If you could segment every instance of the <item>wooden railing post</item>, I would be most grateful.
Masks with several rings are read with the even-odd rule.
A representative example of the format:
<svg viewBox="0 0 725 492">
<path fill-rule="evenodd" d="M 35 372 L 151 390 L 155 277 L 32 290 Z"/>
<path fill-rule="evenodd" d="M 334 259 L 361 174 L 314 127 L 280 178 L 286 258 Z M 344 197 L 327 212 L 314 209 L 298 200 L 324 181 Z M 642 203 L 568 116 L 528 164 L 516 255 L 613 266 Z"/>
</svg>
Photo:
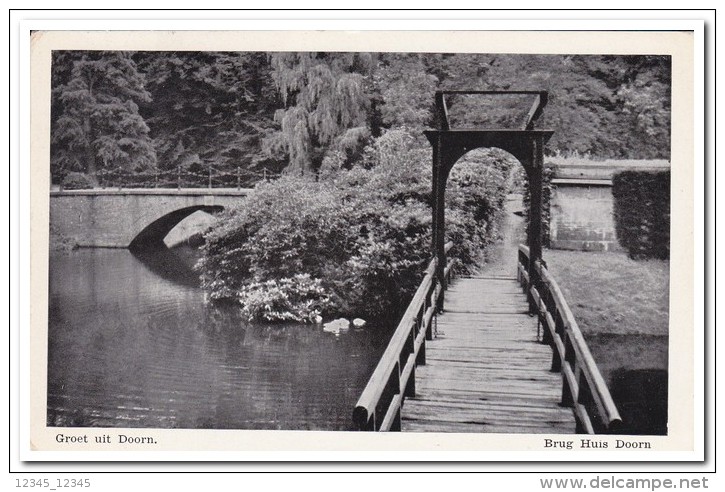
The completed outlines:
<svg viewBox="0 0 725 492">
<path fill-rule="evenodd" d="M 622 420 L 605 382 L 591 354 L 582 334 L 560 289 L 542 261 L 533 262 L 529 247 L 519 246 L 518 277 L 532 300 L 552 350 L 552 371 L 561 371 L 562 381 L 561 406 L 572 407 L 576 422 L 576 432 L 581 433 L 614 433 L 622 428 Z"/>
<path fill-rule="evenodd" d="M 531 153 L 529 171 L 529 189 L 530 203 L 528 227 L 529 265 L 530 285 L 538 285 L 538 279 L 534 278 L 536 262 L 542 258 L 542 204 L 543 170 L 543 139 L 539 137 L 532 141 Z"/>
<path fill-rule="evenodd" d="M 361 395 L 353 411 L 353 421 L 358 430 L 400 430 L 402 421 L 401 410 L 405 397 L 414 396 L 416 391 L 416 365 L 425 363 L 426 340 L 431 332 L 431 326 L 435 317 L 435 305 L 442 292 L 436 281 L 437 261 L 434 257 L 429 264 L 425 275 L 388 344 L 380 360 Z M 450 250 L 451 244 L 446 244 L 445 253 Z M 449 265 L 444 271 L 450 272 Z"/>
</svg>

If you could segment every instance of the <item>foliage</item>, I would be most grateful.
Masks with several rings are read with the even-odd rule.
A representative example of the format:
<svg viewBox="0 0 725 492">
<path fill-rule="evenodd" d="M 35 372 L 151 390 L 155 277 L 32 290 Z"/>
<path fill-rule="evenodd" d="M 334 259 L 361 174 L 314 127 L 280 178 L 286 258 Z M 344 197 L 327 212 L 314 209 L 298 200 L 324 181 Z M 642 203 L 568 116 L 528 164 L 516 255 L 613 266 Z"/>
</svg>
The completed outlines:
<svg viewBox="0 0 725 492">
<path fill-rule="evenodd" d="M 288 156 L 291 169 L 303 174 L 315 171 L 320 165 L 327 149 L 332 148 L 352 152 L 368 136 L 366 122 L 368 101 L 364 89 L 364 73 L 369 70 L 371 55 L 364 53 L 274 53 L 270 58 L 272 69 L 272 78 L 281 95 L 284 107 L 275 113 L 274 119 L 281 129 L 265 140 L 269 152 Z"/>
<path fill-rule="evenodd" d="M 206 168 L 211 165 L 216 169 L 232 170 L 239 166 L 246 168 L 277 167 L 261 151 L 261 139 L 273 129 L 273 113 L 281 102 L 273 85 L 265 53 L 233 52 L 141 52 L 136 55 L 139 68 L 145 75 L 152 100 L 141 106 L 140 111 L 150 128 L 161 169 Z"/>
<path fill-rule="evenodd" d="M 541 225 L 542 247 L 550 247 L 551 202 L 552 193 L 555 187 L 551 182 L 555 171 L 553 166 L 545 164 L 542 173 L 542 192 L 541 215 Z M 530 202 L 530 192 L 529 181 L 525 180 L 523 184 L 524 188 L 523 201 L 523 210 L 526 220 L 526 231 L 528 235 Z"/>
<path fill-rule="evenodd" d="M 203 283 L 214 299 L 238 299 L 250 315 L 270 319 L 258 306 L 271 304 L 275 319 L 309 319 L 312 307 L 325 315 L 345 315 L 372 318 L 396 318 L 417 287 L 426 264 L 430 260 L 431 228 L 429 152 L 416 146 L 414 137 L 404 130 L 389 130 L 367 146 L 358 165 L 349 170 L 341 169 L 316 181 L 304 176 L 287 175 L 276 181 L 259 185 L 237 210 L 232 212 L 207 234 L 204 255 L 199 265 Z M 465 267 L 472 265 L 481 246 L 490 242 L 496 215 L 501 208 L 495 205 L 505 198 L 506 165 L 487 157 L 460 165 L 461 172 L 451 178 L 448 214 L 459 227 L 450 227 L 451 235 L 459 245 L 456 253 Z M 299 274 L 319 282 L 319 299 L 304 297 L 306 304 L 299 311 L 294 303 L 287 314 L 270 300 L 282 298 L 279 285 Z"/>
<path fill-rule="evenodd" d="M 68 171 L 82 171 L 94 176 L 96 168 L 142 170 L 157 166 L 162 169 L 182 168 L 191 171 L 212 167 L 223 171 L 271 169 L 316 174 L 323 166 L 346 170 L 358 164 L 370 138 L 406 126 L 419 146 L 426 146 L 421 130 L 434 125 L 433 92 L 440 89 L 549 90 L 549 101 L 539 126 L 556 130 L 545 151 L 550 154 L 569 155 L 577 153 L 599 159 L 610 158 L 669 159 L 671 58 L 663 56 L 377 53 L 156 52 L 58 51 L 53 53 L 51 122 L 52 126 L 51 169 L 55 183 Z M 450 116 L 458 127 L 475 126 L 519 127 L 531 104 L 531 97 L 450 96 L 448 100 Z"/>
<path fill-rule="evenodd" d="M 612 193 L 614 198 L 614 213 L 616 234 L 620 245 L 628 251 L 630 258 L 635 259 L 651 258 L 668 259 L 670 250 L 670 172 L 623 171 L 613 177 Z"/>
<path fill-rule="evenodd" d="M 467 154 L 454 166 L 449 177 L 446 195 L 446 230 L 454 245 L 453 253 L 460 261 L 456 269 L 462 273 L 471 273 L 470 267 L 476 264 L 487 246 L 499 238 L 499 224 L 509 188 L 508 179 L 513 170 L 521 167 L 513 157 L 502 151 L 495 149 L 479 149 Z"/>
<path fill-rule="evenodd" d="M 375 70 L 373 75 L 372 98 L 379 113 L 379 125 L 385 128 L 407 127 L 412 128 L 424 128 L 432 124 L 433 112 L 433 100 L 432 95 L 436 88 L 438 80 L 436 76 L 427 72 L 425 64 L 426 55 L 417 53 L 408 54 L 400 53 L 385 53 L 378 56 Z M 379 134 L 379 129 L 372 128 L 373 134 Z"/>
<path fill-rule="evenodd" d="M 317 316 L 328 309 L 329 297 L 322 286 L 319 279 L 311 279 L 309 275 L 295 275 L 291 278 L 272 279 L 265 282 L 245 285 L 239 290 L 239 300 L 243 307 L 242 314 L 249 320 L 260 319 L 266 321 L 284 321 L 307 322 L 314 321 Z"/>
<path fill-rule="evenodd" d="M 87 175 L 87 174 L 79 172 L 70 172 L 63 178 L 62 185 L 63 189 L 70 190 L 92 189 L 94 185 L 92 178 Z"/>
<path fill-rule="evenodd" d="M 121 168 L 129 170 L 143 170 L 156 166 L 156 157 L 147 125 L 138 112 L 139 104 L 150 101 L 150 95 L 145 88 L 145 80 L 128 52 L 100 52 L 54 52 L 54 64 L 58 66 L 53 72 L 54 84 L 52 102 L 52 132 L 51 165 L 57 174 L 62 171 L 82 171 L 87 173 L 95 180 L 96 170 Z"/>
<path fill-rule="evenodd" d="M 437 76 L 443 89 L 516 90 L 545 90 L 549 92 L 549 100 L 538 126 L 556 130 L 547 147 L 547 152 L 567 155 L 572 153 L 587 154 L 600 158 L 635 158 L 640 159 L 669 158 L 671 58 L 664 56 L 455 54 L 431 55 L 427 60 L 429 71 Z M 480 96 L 450 96 L 449 111 L 459 126 L 513 127 L 521 123 L 531 104 L 531 98 Z"/>
</svg>

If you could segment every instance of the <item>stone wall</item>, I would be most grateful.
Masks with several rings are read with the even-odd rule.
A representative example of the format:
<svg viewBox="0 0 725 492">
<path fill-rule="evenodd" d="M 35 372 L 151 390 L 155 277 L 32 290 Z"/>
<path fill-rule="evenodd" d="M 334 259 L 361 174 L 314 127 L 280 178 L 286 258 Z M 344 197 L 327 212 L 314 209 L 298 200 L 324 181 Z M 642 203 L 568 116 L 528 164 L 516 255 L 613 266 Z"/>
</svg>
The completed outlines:
<svg viewBox="0 0 725 492">
<path fill-rule="evenodd" d="M 554 186 L 551 198 L 550 243 L 551 248 L 592 251 L 608 251 L 621 249 L 616 239 L 613 215 L 613 199 L 611 191 L 611 181 L 605 180 L 555 180 L 551 181 Z"/>
<path fill-rule="evenodd" d="M 592 251 L 618 251 L 622 249 L 617 241 L 613 213 L 612 176 L 618 172 L 631 169 L 644 170 L 660 170 L 669 168 L 668 161 L 616 161 L 612 160 L 595 163 L 591 161 L 571 159 L 553 159 L 548 163 L 553 168 L 550 210 L 550 247 L 554 249 L 562 249 Z"/>
</svg>

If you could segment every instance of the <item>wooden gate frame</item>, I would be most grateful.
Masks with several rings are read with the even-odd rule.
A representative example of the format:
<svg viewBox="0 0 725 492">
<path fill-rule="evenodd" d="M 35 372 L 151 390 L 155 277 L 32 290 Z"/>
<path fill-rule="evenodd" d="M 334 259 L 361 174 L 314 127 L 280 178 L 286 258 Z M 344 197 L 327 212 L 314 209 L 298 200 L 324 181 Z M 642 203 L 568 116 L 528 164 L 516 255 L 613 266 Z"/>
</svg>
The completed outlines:
<svg viewBox="0 0 725 492">
<path fill-rule="evenodd" d="M 435 99 L 440 129 L 424 131 L 432 147 L 433 153 L 432 187 L 434 201 L 433 208 L 433 226 L 432 249 L 437 259 L 436 280 L 445 290 L 446 282 L 444 269 L 447 264 L 445 245 L 445 189 L 450 172 L 457 161 L 466 153 L 477 148 L 499 148 L 508 152 L 519 160 L 527 173 L 530 195 L 529 223 L 527 240 L 530 252 L 529 273 L 533 270 L 537 260 L 542 258 L 542 178 L 544 147 L 554 132 L 550 130 L 535 130 L 534 126 L 548 101 L 548 91 L 449 91 L 436 91 Z M 534 95 L 534 101 L 521 128 L 517 129 L 451 129 L 445 95 Z M 438 299 L 438 310 L 442 310 L 444 305 L 444 293 Z"/>
</svg>

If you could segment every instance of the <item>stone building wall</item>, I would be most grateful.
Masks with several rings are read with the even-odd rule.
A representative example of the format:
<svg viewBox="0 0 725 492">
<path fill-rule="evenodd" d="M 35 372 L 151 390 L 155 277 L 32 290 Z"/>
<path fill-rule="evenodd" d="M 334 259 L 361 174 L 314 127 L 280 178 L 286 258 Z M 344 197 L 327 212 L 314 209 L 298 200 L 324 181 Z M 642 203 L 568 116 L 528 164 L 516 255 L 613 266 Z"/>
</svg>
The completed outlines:
<svg viewBox="0 0 725 492">
<path fill-rule="evenodd" d="M 670 168 L 669 161 L 606 161 L 599 163 L 589 161 L 579 162 L 567 159 L 547 163 L 553 167 L 551 200 L 550 205 L 550 247 L 554 249 L 562 249 L 592 251 L 617 251 L 622 249 L 617 240 L 613 212 L 612 178 L 615 173 L 626 170 L 641 170 L 656 171 Z"/>
</svg>

